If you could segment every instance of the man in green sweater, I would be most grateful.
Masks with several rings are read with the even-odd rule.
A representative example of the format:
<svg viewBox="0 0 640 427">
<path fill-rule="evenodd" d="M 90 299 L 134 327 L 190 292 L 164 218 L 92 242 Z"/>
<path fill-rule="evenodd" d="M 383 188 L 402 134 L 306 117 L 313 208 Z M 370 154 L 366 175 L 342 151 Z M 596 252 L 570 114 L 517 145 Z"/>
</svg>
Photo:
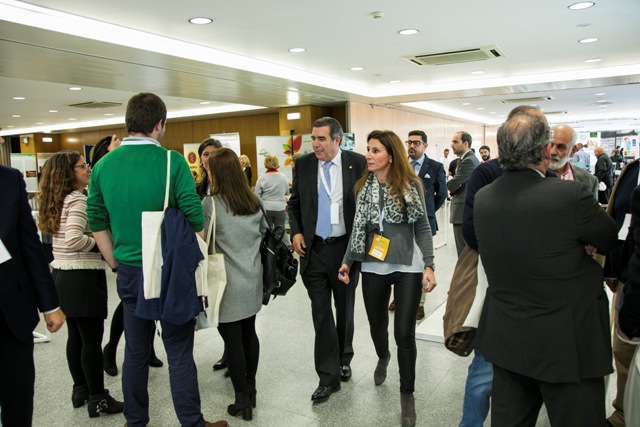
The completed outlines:
<svg viewBox="0 0 640 427">
<path fill-rule="evenodd" d="M 92 173 L 87 204 L 88 223 L 106 260 L 117 260 L 109 266 L 118 273 L 117 286 L 124 310 L 124 329 L 127 342 L 123 367 L 122 382 L 125 405 L 124 413 L 129 427 L 145 426 L 149 423 L 148 362 L 153 321 L 135 316 L 138 299 L 143 299 L 142 246 L 141 216 L 143 211 L 163 211 L 166 180 L 167 150 L 158 143 L 164 135 L 167 113 L 165 103 L 157 96 L 150 93 L 141 93 L 131 98 L 127 106 L 125 122 L 129 137 L 123 140 L 120 148 L 109 153 L 97 164 Z M 162 321 L 162 336 L 169 360 L 170 382 L 175 411 L 182 426 L 227 426 L 226 421 L 206 423 L 201 411 L 196 367 L 193 359 L 194 327 L 192 322 L 179 326 Z M 200 200 L 196 193 L 192 176 L 184 159 L 178 152 L 171 152 L 169 206 L 181 210 L 194 230 L 202 236 L 204 221 Z"/>
</svg>

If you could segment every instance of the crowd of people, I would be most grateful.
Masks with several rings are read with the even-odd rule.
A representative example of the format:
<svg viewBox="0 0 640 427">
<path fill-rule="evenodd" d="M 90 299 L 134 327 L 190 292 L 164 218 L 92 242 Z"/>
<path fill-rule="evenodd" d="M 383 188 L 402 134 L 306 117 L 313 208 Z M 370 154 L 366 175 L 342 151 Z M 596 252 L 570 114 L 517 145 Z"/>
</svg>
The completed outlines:
<svg viewBox="0 0 640 427">
<path fill-rule="evenodd" d="M 7 298 L 0 298 L 0 363 L 14 363 L 21 387 L 0 386 L 2 425 L 31 426 L 34 378 L 32 333 L 40 309 L 51 332 L 57 331 L 66 320 L 68 331 L 66 354 L 73 387 L 70 400 L 74 409 L 87 405 L 89 417 L 123 412 L 129 427 L 149 425 L 149 366 L 164 366 L 154 353 L 155 320 L 160 322 L 169 366 L 169 380 L 174 408 L 181 426 L 228 426 L 225 420 L 209 422 L 203 417 L 193 352 L 194 320 L 179 322 L 160 315 L 159 306 L 143 296 L 141 213 L 162 210 L 167 190 L 168 206 L 180 212 L 180 218 L 165 219 L 167 233 L 204 236 L 214 223 L 215 241 L 208 250 L 224 254 L 227 283 L 220 305 L 218 329 L 226 348 L 213 370 L 227 367 L 235 395 L 226 412 L 250 421 L 257 406 L 260 344 L 255 317 L 262 307 L 261 240 L 268 226 L 284 226 L 288 214 L 292 249 L 300 258 L 300 274 L 310 300 L 314 332 L 314 362 L 319 384 L 309 397 L 315 405 L 326 401 L 352 378 L 355 294 L 360 278 L 370 334 L 378 360 L 372 379 L 376 387 L 385 383 L 392 354 L 388 338 L 389 311 L 394 311 L 394 334 L 400 381 L 400 422 L 403 427 L 416 425 L 416 321 L 424 318 L 424 296 L 437 286 L 433 238 L 439 228 L 435 213 L 450 199 L 450 216 L 458 257 L 465 251 L 477 251 L 488 283 L 467 378 L 460 426 L 482 426 L 491 407 L 492 426 L 534 426 L 543 403 L 552 426 L 624 426 L 624 390 L 636 343 L 640 340 L 639 261 L 640 200 L 638 160 L 628 163 L 596 146 L 595 174 L 587 173 L 575 130 L 566 124 L 551 127 L 536 106 L 515 108 L 497 132 L 498 157 L 491 160 L 491 147 L 480 146 L 478 158 L 472 150 L 473 137 L 465 131 L 455 132 L 450 143 L 456 164 L 445 149 L 442 163 L 427 157 L 428 137 L 422 130 L 410 131 L 405 142 L 391 130 L 374 130 L 367 135 L 366 155 L 340 149 L 344 130 L 335 118 L 323 117 L 312 123 L 312 153 L 295 157 L 292 183 L 287 182 L 275 155 L 264 156 L 265 171 L 253 187 L 250 161 L 214 139 L 205 139 L 199 146 L 199 178 L 196 183 L 183 157 L 160 146 L 168 116 L 164 102 L 152 93 L 141 93 L 129 99 L 125 119 L 128 136 L 121 141 L 114 135 L 98 142 L 90 166 L 78 151 L 60 151 L 45 163 L 40 184 L 39 229 L 52 235 L 53 255 L 50 273 L 27 202 L 24 182 L 16 171 L 0 166 L 3 195 L 0 199 L 0 243 L 12 257 L 0 260 L 0 275 L 9 278 Z M 116 401 L 104 387 L 103 371 L 116 376 L 115 350 L 123 330 L 126 342 L 122 378 L 123 402 Z M 121 301 L 113 316 L 109 342 L 101 349 L 107 309 L 106 267 L 117 273 L 117 291 Z M 606 418 L 604 377 L 612 372 L 613 358 L 619 375 L 613 416 Z M 615 294 L 613 347 L 604 280 Z M 198 261 L 184 259 L 185 266 L 172 274 L 192 274 Z M 612 170 L 624 168 L 616 181 Z"/>
</svg>

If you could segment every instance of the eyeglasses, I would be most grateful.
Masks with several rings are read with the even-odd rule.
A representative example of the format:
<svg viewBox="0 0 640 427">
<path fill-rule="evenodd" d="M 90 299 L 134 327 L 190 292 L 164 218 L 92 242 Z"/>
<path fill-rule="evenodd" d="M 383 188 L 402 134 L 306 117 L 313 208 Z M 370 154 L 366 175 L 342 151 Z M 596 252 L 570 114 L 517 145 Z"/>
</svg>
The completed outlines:
<svg viewBox="0 0 640 427">
<path fill-rule="evenodd" d="M 78 167 L 86 170 L 90 168 L 91 166 L 91 164 L 89 163 L 82 163 L 84 164 L 75 165 L 74 168 L 78 168 Z"/>
<path fill-rule="evenodd" d="M 409 140 L 405 142 L 407 146 L 414 146 L 416 147 L 421 145 L 424 143 L 421 141 L 413 141 Z"/>
</svg>

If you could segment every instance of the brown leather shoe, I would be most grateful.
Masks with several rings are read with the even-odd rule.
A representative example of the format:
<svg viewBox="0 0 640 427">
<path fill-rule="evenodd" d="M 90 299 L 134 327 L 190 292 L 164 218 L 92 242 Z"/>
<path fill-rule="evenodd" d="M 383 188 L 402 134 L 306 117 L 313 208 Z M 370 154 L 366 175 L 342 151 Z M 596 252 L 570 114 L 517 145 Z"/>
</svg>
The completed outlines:
<svg viewBox="0 0 640 427">
<path fill-rule="evenodd" d="M 229 425 L 227 421 L 225 420 L 217 420 L 219 421 L 211 422 L 205 422 L 205 427 L 228 427 Z"/>
<path fill-rule="evenodd" d="M 423 306 L 419 306 L 416 318 L 417 320 L 421 320 L 424 319 L 425 315 L 424 307 Z"/>
<path fill-rule="evenodd" d="M 395 312 L 395 300 L 393 300 L 390 304 L 388 310 L 393 312 L 394 310 Z"/>
</svg>

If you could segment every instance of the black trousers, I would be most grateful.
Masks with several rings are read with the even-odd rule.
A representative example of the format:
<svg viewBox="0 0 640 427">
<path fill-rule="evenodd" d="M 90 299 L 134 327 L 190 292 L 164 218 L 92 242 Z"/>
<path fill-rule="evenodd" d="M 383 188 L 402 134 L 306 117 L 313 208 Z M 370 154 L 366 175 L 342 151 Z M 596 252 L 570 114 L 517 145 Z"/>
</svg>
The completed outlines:
<svg viewBox="0 0 640 427">
<path fill-rule="evenodd" d="M 0 366 L 4 367 L 0 371 L 0 425 L 8 427 L 28 427 L 32 425 L 35 376 L 35 370 L 33 353 L 34 349 L 33 338 L 23 341 L 17 340 L 10 330 L 2 313 L 0 311 Z"/>
<path fill-rule="evenodd" d="M 606 426 L 604 378 L 590 379 L 575 383 L 550 383 L 537 380 L 502 368 L 493 364 L 493 379 L 491 411 L 491 427 L 520 427 L 535 426 L 542 403 L 544 403 L 549 417 L 551 427 L 579 427 L 586 426 L 593 427 Z"/>
<path fill-rule="evenodd" d="M 75 318 L 67 318 L 68 336 L 66 349 L 67 363 L 75 386 L 87 384 L 90 395 L 104 394 L 103 362 L 101 345 L 104 331 L 104 320 L 100 318 L 82 317 Z"/>
<path fill-rule="evenodd" d="M 224 323 L 220 322 L 218 328 L 220 334 L 224 341 L 228 367 L 235 392 L 241 392 L 246 390 L 248 385 L 247 380 L 255 383 L 255 379 L 259 360 L 259 352 L 260 346 L 255 327 L 255 323 L 256 315 L 234 322 Z"/>
<path fill-rule="evenodd" d="M 359 279 L 359 263 L 354 264 L 350 272 L 350 284 L 346 285 L 338 279 L 338 272 L 349 240 L 345 239 L 332 244 L 326 244 L 315 240 L 307 251 L 309 262 L 302 276 L 303 282 L 307 290 L 311 303 L 312 315 L 315 332 L 314 355 L 316 371 L 320 379 L 319 384 L 325 386 L 337 386 L 340 382 L 340 365 L 350 365 L 354 353 L 353 347 L 355 290 Z M 336 311 L 335 322 L 332 307 L 332 295 Z"/>
<path fill-rule="evenodd" d="M 363 272 L 363 298 L 370 326 L 370 332 L 378 357 L 382 359 L 389 355 L 388 327 L 389 319 L 388 302 L 393 284 L 395 305 L 394 324 L 394 335 L 397 347 L 397 354 L 400 376 L 400 393 L 413 393 L 415 381 L 415 370 L 417 354 L 417 349 L 415 339 L 415 329 L 416 317 L 422 292 L 422 273 L 403 273 L 397 272 L 386 275 L 381 275 Z"/>
</svg>

